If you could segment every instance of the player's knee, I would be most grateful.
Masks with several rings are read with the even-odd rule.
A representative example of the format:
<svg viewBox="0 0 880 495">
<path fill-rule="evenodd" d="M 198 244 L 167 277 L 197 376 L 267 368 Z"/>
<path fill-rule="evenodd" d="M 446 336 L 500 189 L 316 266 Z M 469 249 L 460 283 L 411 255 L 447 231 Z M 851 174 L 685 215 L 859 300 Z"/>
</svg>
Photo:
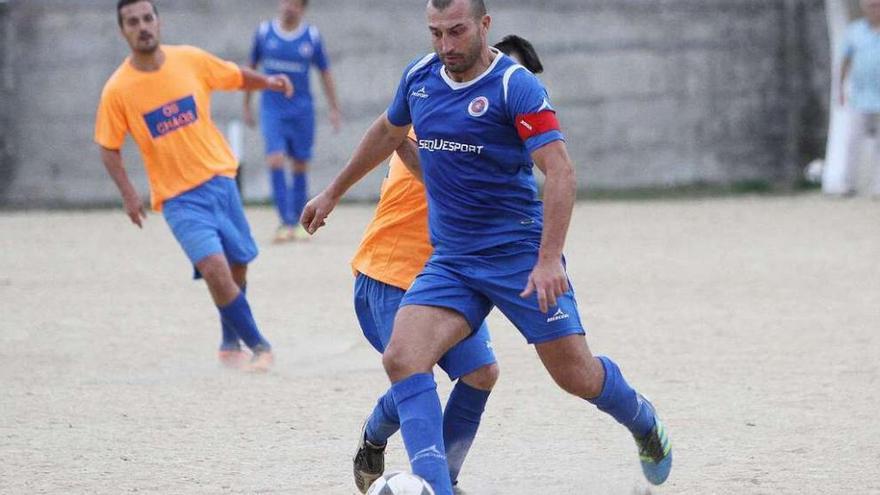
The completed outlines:
<svg viewBox="0 0 880 495">
<path fill-rule="evenodd" d="M 209 283 L 219 281 L 226 278 L 229 274 L 229 268 L 222 256 L 213 255 L 205 258 L 198 262 L 196 266 L 203 278 Z"/>
<path fill-rule="evenodd" d="M 412 355 L 392 344 L 388 346 L 383 354 L 383 366 L 389 379 L 393 382 L 398 381 L 419 372 L 418 363 L 415 362 Z"/>
<path fill-rule="evenodd" d="M 294 173 L 304 173 L 308 171 L 308 162 L 300 160 L 293 160 L 292 169 Z"/>
<path fill-rule="evenodd" d="M 267 156 L 266 161 L 268 166 L 272 169 L 283 169 L 285 162 L 285 156 L 282 154 L 274 154 Z"/>
<path fill-rule="evenodd" d="M 482 367 L 477 370 L 462 377 L 461 380 L 468 385 L 479 390 L 490 391 L 493 389 L 500 375 L 500 369 L 496 362 Z"/>
</svg>

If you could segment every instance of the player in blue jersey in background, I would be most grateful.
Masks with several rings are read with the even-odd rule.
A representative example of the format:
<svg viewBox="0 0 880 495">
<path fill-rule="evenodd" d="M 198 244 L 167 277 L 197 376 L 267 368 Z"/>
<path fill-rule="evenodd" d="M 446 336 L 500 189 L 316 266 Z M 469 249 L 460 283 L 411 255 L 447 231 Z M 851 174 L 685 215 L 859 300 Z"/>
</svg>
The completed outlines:
<svg viewBox="0 0 880 495">
<path fill-rule="evenodd" d="M 279 18 L 262 22 L 258 28 L 254 38 L 250 56 L 251 68 L 261 67 L 266 74 L 286 74 L 296 89 L 292 100 L 263 93 L 260 108 L 260 126 L 264 138 L 266 158 L 270 174 L 271 193 L 278 212 L 280 225 L 275 234 L 275 243 L 308 237 L 297 222 L 308 197 L 308 166 L 312 158 L 315 129 L 314 107 L 309 76 L 311 65 L 318 68 L 329 108 L 329 118 L 334 130 L 338 131 L 341 124 L 341 114 L 328 59 L 317 27 L 307 23 L 303 19 L 308 0 L 279 0 Z M 246 92 L 244 102 L 244 120 L 251 128 L 256 123 L 250 106 L 251 92 Z M 285 164 L 292 159 L 292 180 L 288 180 Z"/>
<path fill-rule="evenodd" d="M 406 68 L 390 108 L 371 125 L 348 163 L 331 184 L 306 206 L 301 221 L 312 234 L 322 225 L 344 192 L 404 143 L 411 125 L 417 134 L 421 171 L 428 199 L 429 231 L 435 252 L 402 300 L 382 362 L 392 383 L 389 398 L 396 406 L 412 470 L 430 483 L 438 495 L 452 495 L 442 430 L 442 412 L 432 370 L 442 355 L 463 339 L 497 306 L 536 350 L 543 364 L 560 388 L 591 403 L 626 427 L 635 437 L 644 474 L 652 484 L 664 483 L 671 469 L 672 453 L 668 436 L 651 403 L 628 385 L 616 363 L 606 356 L 594 357 L 587 344 L 562 254 L 577 189 L 574 172 L 555 113 L 545 89 L 536 76 L 488 45 L 489 18 L 483 0 L 428 0 L 427 19 L 435 52 L 416 60 Z M 534 164 L 545 174 L 544 203 L 540 202 L 533 171 Z"/>
</svg>

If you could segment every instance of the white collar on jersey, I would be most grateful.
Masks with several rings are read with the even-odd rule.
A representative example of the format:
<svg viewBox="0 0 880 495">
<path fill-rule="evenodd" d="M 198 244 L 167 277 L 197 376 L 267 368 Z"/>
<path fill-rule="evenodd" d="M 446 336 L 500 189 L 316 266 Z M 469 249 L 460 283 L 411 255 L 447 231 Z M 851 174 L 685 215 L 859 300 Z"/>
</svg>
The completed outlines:
<svg viewBox="0 0 880 495">
<path fill-rule="evenodd" d="M 490 50 L 494 52 L 496 55 L 489 67 L 482 73 L 474 79 L 464 82 L 457 82 L 451 79 L 447 73 L 445 66 L 442 66 L 440 71 L 442 79 L 449 85 L 451 89 L 456 90 L 467 88 L 475 84 L 491 72 L 501 59 L 503 55 L 499 50 L 490 46 Z"/>
<path fill-rule="evenodd" d="M 292 41 L 300 37 L 308 27 L 304 21 L 301 21 L 299 26 L 292 31 L 287 31 L 283 29 L 279 20 L 275 18 L 272 22 L 272 26 L 273 30 L 277 36 L 285 41 Z"/>
</svg>

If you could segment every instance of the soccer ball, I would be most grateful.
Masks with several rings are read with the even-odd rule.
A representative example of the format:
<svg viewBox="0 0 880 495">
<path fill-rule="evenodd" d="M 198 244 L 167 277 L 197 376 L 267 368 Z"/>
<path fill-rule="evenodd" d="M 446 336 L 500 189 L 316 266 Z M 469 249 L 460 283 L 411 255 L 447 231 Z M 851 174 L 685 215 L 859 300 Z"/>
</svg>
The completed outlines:
<svg viewBox="0 0 880 495">
<path fill-rule="evenodd" d="M 369 488 L 366 495 L 434 495 L 434 491 L 426 481 L 414 474 L 407 472 L 389 472 L 376 480 Z"/>
<path fill-rule="evenodd" d="M 804 178 L 807 183 L 817 185 L 821 184 L 822 180 L 824 165 L 824 161 L 820 159 L 816 159 L 809 163 L 804 170 Z"/>
</svg>

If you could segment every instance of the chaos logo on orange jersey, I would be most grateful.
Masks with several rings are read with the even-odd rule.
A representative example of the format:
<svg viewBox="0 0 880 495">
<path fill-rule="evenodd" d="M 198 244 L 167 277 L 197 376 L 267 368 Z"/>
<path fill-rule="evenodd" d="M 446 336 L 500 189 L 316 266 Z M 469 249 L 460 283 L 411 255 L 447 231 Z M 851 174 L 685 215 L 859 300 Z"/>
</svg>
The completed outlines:
<svg viewBox="0 0 880 495">
<path fill-rule="evenodd" d="M 192 124 L 198 121 L 198 114 L 194 98 L 191 95 L 176 101 L 167 103 L 158 108 L 144 115 L 144 117 L 152 137 L 155 139 Z"/>
</svg>

